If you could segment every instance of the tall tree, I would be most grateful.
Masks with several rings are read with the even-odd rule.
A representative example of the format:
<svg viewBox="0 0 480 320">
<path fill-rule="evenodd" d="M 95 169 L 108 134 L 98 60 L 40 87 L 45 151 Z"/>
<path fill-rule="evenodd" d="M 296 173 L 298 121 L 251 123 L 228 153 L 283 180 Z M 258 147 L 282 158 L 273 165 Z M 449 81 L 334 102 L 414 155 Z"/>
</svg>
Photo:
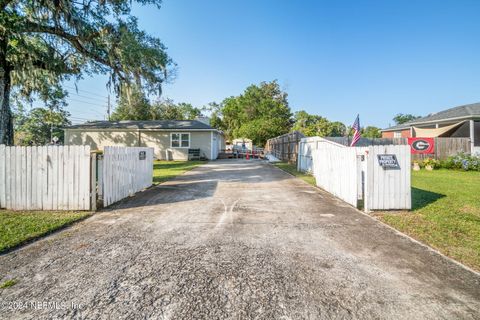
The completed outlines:
<svg viewBox="0 0 480 320">
<path fill-rule="evenodd" d="M 248 138 L 252 139 L 254 144 L 261 145 L 265 144 L 267 139 L 283 134 L 288 132 L 291 126 L 291 112 L 288 104 L 287 93 L 283 92 L 276 81 L 270 82 L 263 82 L 258 85 L 252 85 L 247 88 L 241 96 L 226 98 L 222 103 L 221 113 L 222 115 L 222 126 L 228 138 Z"/>
<path fill-rule="evenodd" d="M 372 126 L 368 126 L 361 129 L 361 133 L 362 137 L 369 138 L 381 138 L 382 136 L 380 129 L 376 127 Z"/>
<path fill-rule="evenodd" d="M 201 109 L 194 107 L 189 103 L 182 102 L 177 104 L 173 101 L 169 99 L 164 99 L 153 104 L 155 119 L 168 120 L 192 120 L 202 115 Z"/>
<path fill-rule="evenodd" d="M 319 136 L 323 137 L 327 136 L 332 137 L 340 136 L 344 136 L 346 132 L 346 128 L 344 124 L 340 122 L 332 122 L 322 116 L 309 114 L 306 111 L 302 110 L 295 113 L 294 118 L 294 123 L 291 129 L 301 132 L 307 136 Z"/>
<path fill-rule="evenodd" d="M 410 114 L 406 114 L 398 113 L 393 119 L 397 125 L 405 123 L 409 121 L 411 121 L 419 118 L 421 117 Z"/>
<path fill-rule="evenodd" d="M 138 28 L 137 19 L 131 13 L 132 3 L 152 4 L 160 8 L 161 0 L 117 0 L 113 1 L 69 0 L 0 0 L 0 144 L 13 144 L 12 112 L 10 106 L 10 96 L 13 89 L 23 96 L 30 97 L 36 94 L 45 101 L 52 99 L 51 90 L 60 89 L 62 81 L 72 78 L 79 79 L 85 74 L 89 75 L 97 73 L 109 74 L 108 84 L 118 93 L 121 89 L 120 83 L 134 83 L 147 92 L 159 92 L 161 85 L 167 78 L 167 72 L 173 64 L 160 40 L 150 36 Z"/>
<path fill-rule="evenodd" d="M 192 120 L 202 115 L 202 111 L 188 103 L 183 103 L 175 104 L 173 100 L 167 99 L 158 101 L 152 104 L 150 102 L 141 91 L 137 89 L 132 89 L 129 95 L 123 93 L 128 91 L 126 90 L 123 91 L 120 97 L 117 107 L 112 115 L 111 120 Z"/>
<path fill-rule="evenodd" d="M 140 89 L 135 86 L 129 86 L 131 87 L 123 89 L 118 100 L 118 104 L 111 116 L 110 120 L 114 121 L 125 120 L 149 120 L 154 117 L 152 108 L 148 100 L 145 95 Z"/>
<path fill-rule="evenodd" d="M 51 142 L 52 137 L 57 137 L 61 143 L 63 142 L 64 134 L 63 127 L 67 126 L 71 124 L 68 119 L 69 113 L 61 109 L 56 110 L 47 108 L 35 108 L 30 111 L 18 110 L 15 114 L 15 125 L 16 129 L 15 136 L 15 143 L 19 145 L 44 145 Z"/>
<path fill-rule="evenodd" d="M 214 128 L 221 130 L 224 130 L 225 127 L 222 118 L 222 105 L 215 102 L 211 102 L 206 106 L 203 107 L 202 110 L 207 112 L 210 116 L 210 125 Z"/>
</svg>

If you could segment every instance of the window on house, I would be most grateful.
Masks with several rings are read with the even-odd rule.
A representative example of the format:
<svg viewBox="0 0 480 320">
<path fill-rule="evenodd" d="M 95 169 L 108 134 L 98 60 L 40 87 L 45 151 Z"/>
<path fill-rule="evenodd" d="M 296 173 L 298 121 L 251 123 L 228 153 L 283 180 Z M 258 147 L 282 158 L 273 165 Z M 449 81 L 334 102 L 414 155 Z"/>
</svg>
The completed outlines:
<svg viewBox="0 0 480 320">
<path fill-rule="evenodd" d="M 402 136 L 400 131 L 396 131 L 395 133 L 394 131 L 394 138 L 401 138 Z"/>
<path fill-rule="evenodd" d="M 172 133 L 171 136 L 171 147 L 174 148 L 189 148 L 190 146 L 190 133 Z"/>
</svg>

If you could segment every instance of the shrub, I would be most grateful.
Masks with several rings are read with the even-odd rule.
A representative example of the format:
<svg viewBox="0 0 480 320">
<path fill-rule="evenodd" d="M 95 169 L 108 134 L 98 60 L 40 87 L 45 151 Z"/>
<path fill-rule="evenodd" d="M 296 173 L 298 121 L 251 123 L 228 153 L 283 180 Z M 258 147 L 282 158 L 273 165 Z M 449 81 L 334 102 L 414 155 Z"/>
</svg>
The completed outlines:
<svg viewBox="0 0 480 320">
<path fill-rule="evenodd" d="M 423 166 L 432 166 L 430 167 L 435 168 L 439 167 L 440 163 L 440 161 L 432 158 L 427 158 L 423 160 Z"/>
<path fill-rule="evenodd" d="M 459 169 L 467 171 L 480 171 L 480 157 L 463 153 L 458 154 L 450 157 L 446 160 L 442 162 L 441 167 L 448 169 Z"/>
</svg>

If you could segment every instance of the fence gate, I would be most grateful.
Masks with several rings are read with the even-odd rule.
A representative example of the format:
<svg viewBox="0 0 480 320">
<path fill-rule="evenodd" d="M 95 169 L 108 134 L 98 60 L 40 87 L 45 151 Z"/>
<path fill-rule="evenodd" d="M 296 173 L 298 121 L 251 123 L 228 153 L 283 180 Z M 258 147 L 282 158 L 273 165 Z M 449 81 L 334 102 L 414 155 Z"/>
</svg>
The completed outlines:
<svg viewBox="0 0 480 320">
<path fill-rule="evenodd" d="M 98 171 L 99 175 L 98 184 L 98 192 L 101 199 L 103 199 L 103 206 L 108 206 L 122 199 L 135 194 L 135 193 L 151 186 L 153 181 L 153 148 L 135 147 L 104 147 L 103 160 L 98 163 Z"/>
<path fill-rule="evenodd" d="M 299 153 L 297 166 L 299 171 L 310 172 L 315 176 L 317 185 L 355 207 L 363 207 L 365 211 L 378 210 L 405 209 L 411 209 L 411 191 L 410 174 L 411 166 L 410 147 L 406 145 L 380 145 L 364 147 L 348 147 L 329 140 L 318 137 L 303 138 L 299 144 Z"/>
</svg>

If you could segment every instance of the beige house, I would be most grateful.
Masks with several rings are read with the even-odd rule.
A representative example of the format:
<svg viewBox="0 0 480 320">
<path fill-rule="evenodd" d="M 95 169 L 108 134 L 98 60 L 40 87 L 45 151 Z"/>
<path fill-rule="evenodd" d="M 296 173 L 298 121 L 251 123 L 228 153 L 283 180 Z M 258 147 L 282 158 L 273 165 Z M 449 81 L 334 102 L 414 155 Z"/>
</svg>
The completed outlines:
<svg viewBox="0 0 480 320">
<path fill-rule="evenodd" d="M 152 121 L 103 121 L 89 122 L 84 124 L 71 126 L 64 129 L 65 133 L 65 145 L 88 145 L 93 149 L 97 149 L 101 150 L 106 146 L 129 146 L 133 147 L 138 146 L 153 147 L 156 159 L 169 160 L 188 160 L 188 149 L 200 149 L 200 155 L 208 159 L 213 160 L 217 158 L 222 149 L 225 149 L 225 142 L 223 133 L 200 121 L 194 120 L 154 120 Z"/>
</svg>

